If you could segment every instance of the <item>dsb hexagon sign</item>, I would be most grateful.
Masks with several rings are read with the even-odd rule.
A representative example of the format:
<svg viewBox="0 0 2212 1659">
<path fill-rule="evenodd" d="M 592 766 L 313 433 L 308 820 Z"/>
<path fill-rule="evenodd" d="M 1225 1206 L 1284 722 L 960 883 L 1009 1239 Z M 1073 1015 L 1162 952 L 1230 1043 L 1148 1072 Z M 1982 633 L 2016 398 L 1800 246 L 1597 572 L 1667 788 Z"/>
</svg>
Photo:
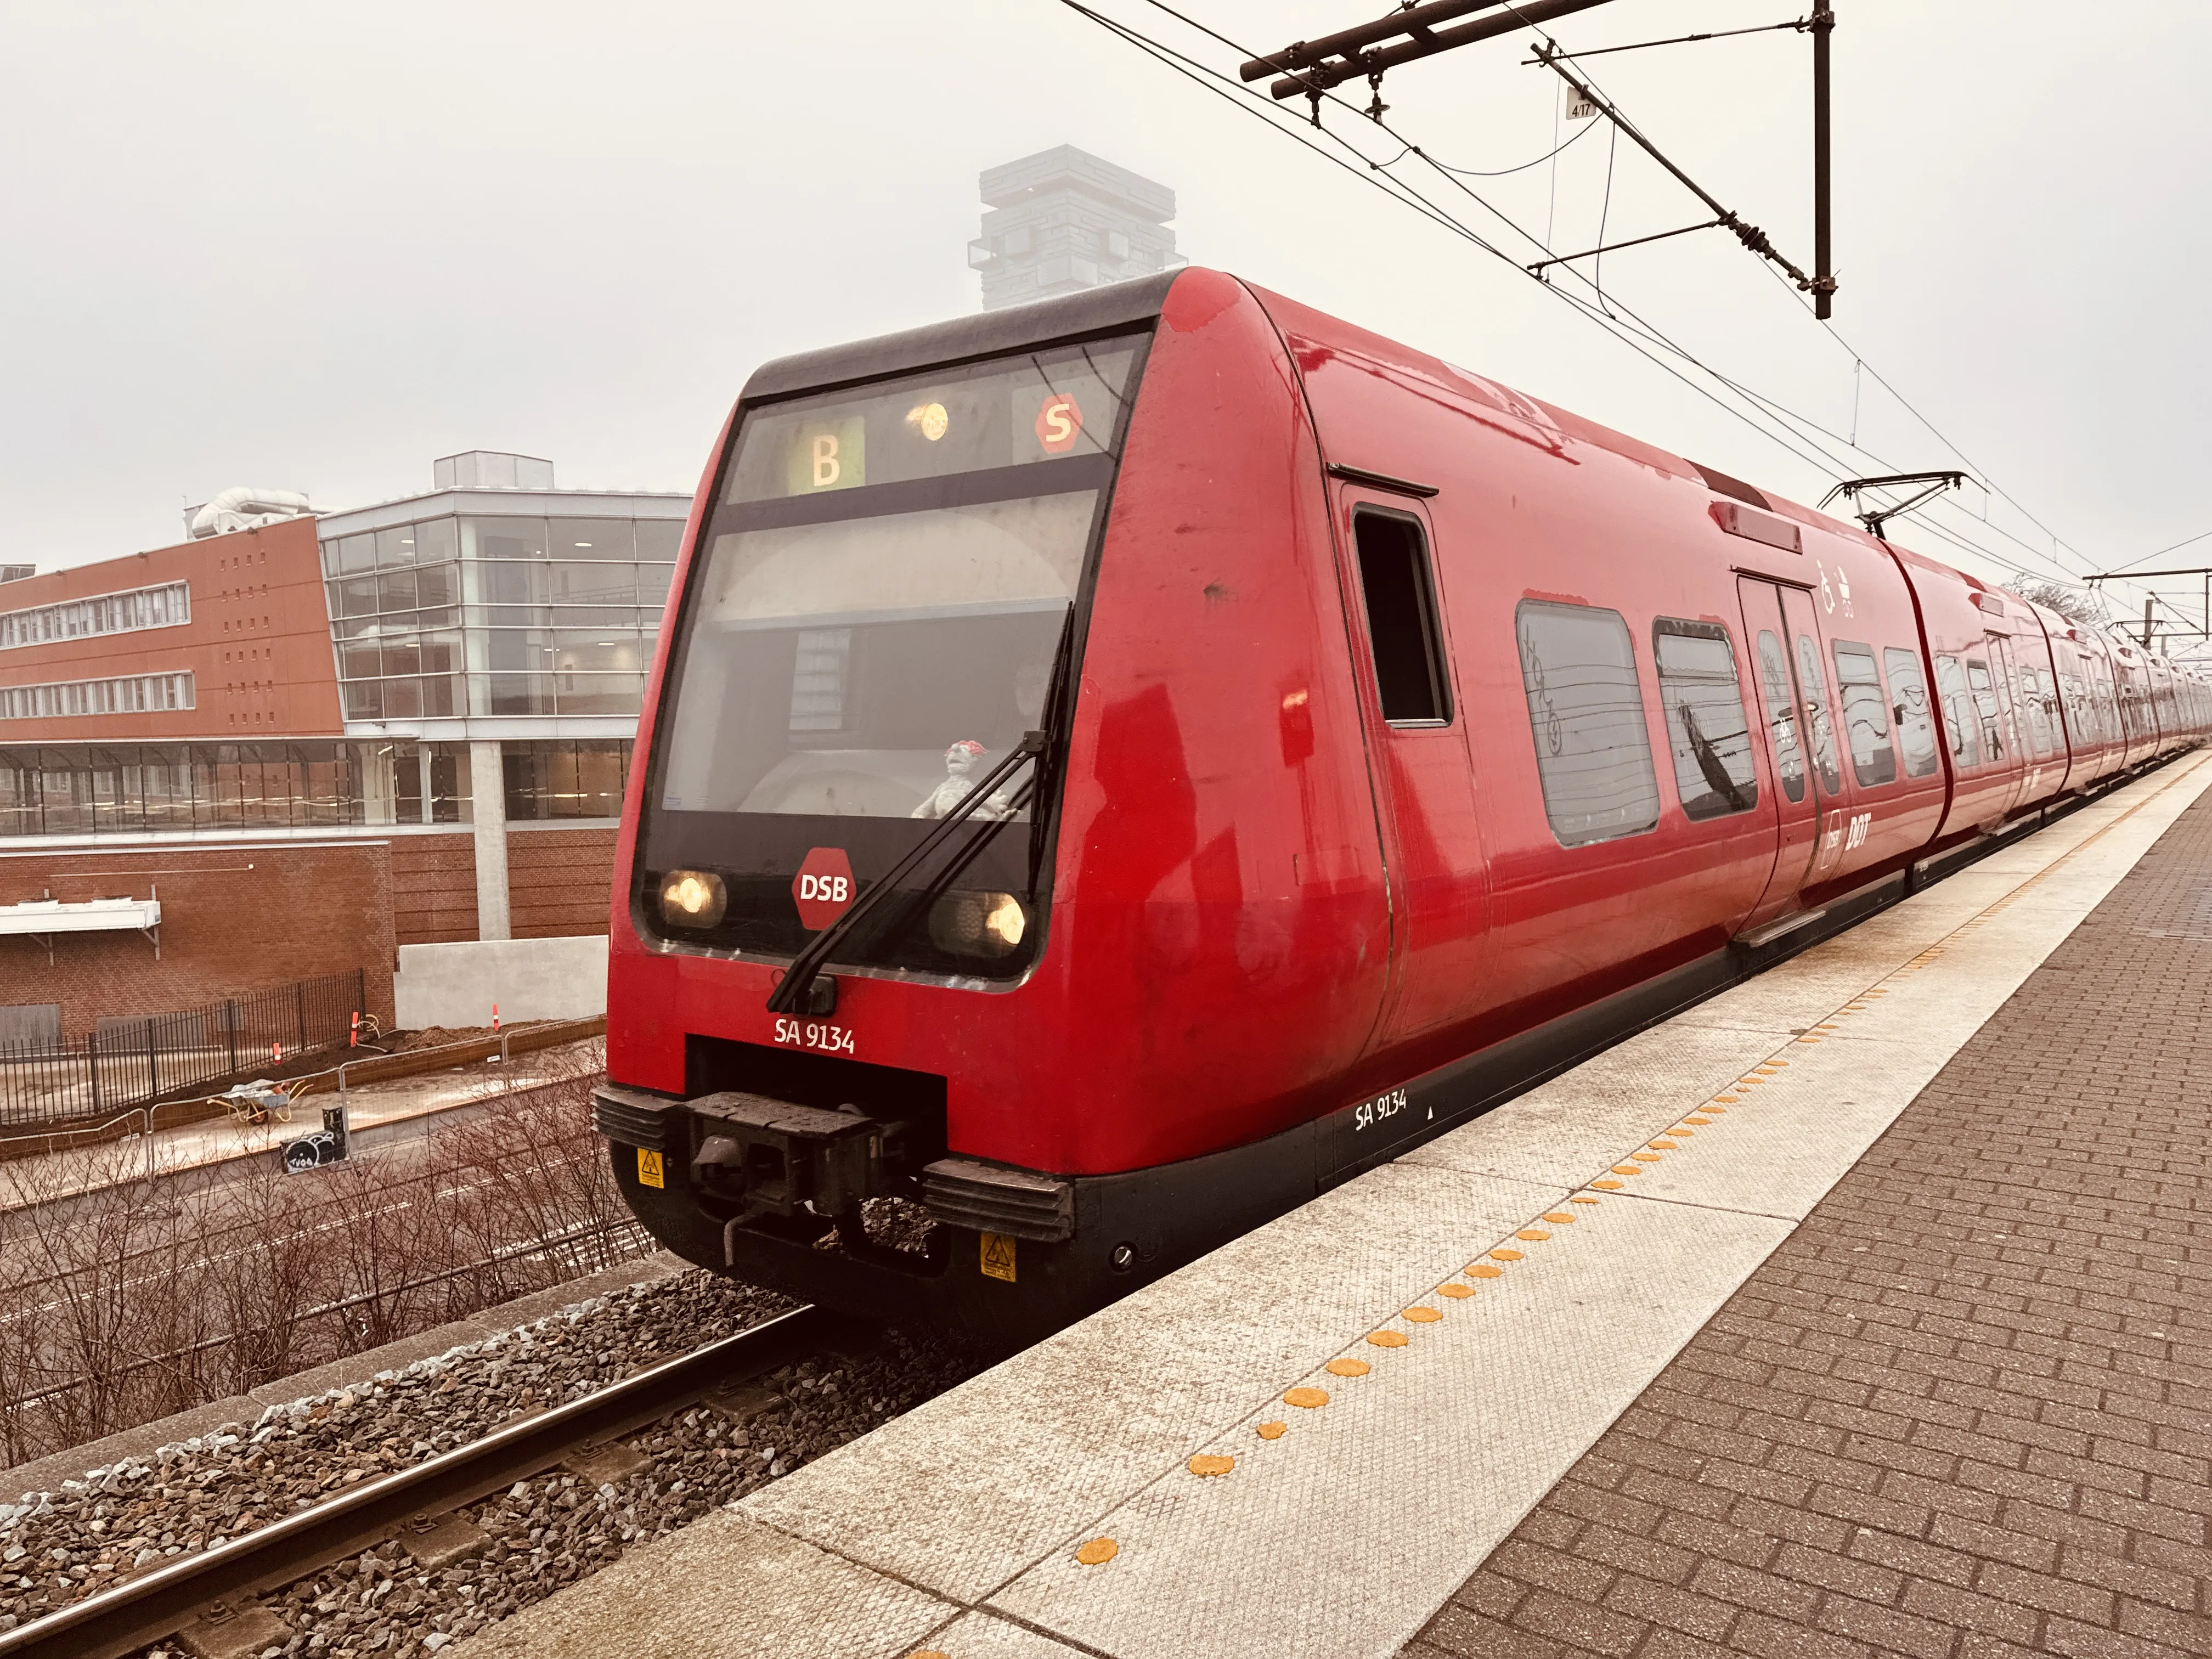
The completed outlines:
<svg viewBox="0 0 2212 1659">
<path fill-rule="evenodd" d="M 815 932 L 828 927 L 850 906 L 855 895 L 855 884 L 848 859 L 844 849 L 817 848 L 809 852 L 793 880 L 793 891 L 799 919 L 805 928 Z"/>
</svg>

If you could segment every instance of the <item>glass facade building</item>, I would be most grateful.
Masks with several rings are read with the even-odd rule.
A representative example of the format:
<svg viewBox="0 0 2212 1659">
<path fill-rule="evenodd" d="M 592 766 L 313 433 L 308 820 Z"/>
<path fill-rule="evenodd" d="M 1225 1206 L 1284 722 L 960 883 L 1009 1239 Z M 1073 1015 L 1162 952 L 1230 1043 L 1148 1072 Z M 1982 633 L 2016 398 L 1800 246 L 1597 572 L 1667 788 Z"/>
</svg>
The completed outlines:
<svg viewBox="0 0 2212 1659">
<path fill-rule="evenodd" d="M 499 717 L 616 716 L 635 720 L 679 544 L 683 519 L 453 514 L 325 538 L 322 548 L 345 720 L 349 722 Z"/>
<path fill-rule="evenodd" d="M 0 837 L 470 823 L 475 815 L 472 744 L 387 741 L 275 741 L 254 744 L 0 745 Z M 501 804 L 506 823 L 530 823 L 607 820 L 618 817 L 629 763 L 629 739 L 521 739 L 500 745 Z"/>
<path fill-rule="evenodd" d="M 428 493 L 226 535 L 52 577 L 1 614 L 0 839 L 473 830 L 477 845 L 484 937 L 504 937 L 497 842 L 506 827 L 611 826 L 619 817 L 640 709 L 692 496 L 672 492 L 560 489 L 550 460 L 473 451 L 435 461 Z M 276 729 L 249 741 L 248 720 Z"/>
</svg>

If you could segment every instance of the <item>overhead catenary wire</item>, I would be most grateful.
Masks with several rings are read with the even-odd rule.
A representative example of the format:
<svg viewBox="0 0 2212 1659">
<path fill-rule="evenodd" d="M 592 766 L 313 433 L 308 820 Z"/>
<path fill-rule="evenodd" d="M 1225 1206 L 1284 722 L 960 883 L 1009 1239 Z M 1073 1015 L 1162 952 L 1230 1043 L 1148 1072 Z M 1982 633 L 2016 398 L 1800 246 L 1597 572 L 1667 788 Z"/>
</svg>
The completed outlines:
<svg viewBox="0 0 2212 1659">
<path fill-rule="evenodd" d="M 2212 528 L 2114 567 L 2113 571 L 2104 574 L 2113 574 L 2136 567 L 2151 560 L 2212 537 Z"/>
<path fill-rule="evenodd" d="M 1245 90 L 1216 71 L 1077 0 L 1060 0 L 1064 6 L 1098 23 L 1202 87 L 1217 94 L 1277 131 L 1286 134 L 1327 161 L 1507 264 L 1514 264 L 1512 258 L 1474 229 L 1462 222 L 1325 127 L 1322 132 L 1360 161 L 1360 167 L 1312 143 L 1303 124 L 1292 125 L 1275 118 L 1276 106 L 1271 103 L 1257 106 L 1237 96 Z M 1850 469 L 1834 470 L 1832 461 L 1824 462 L 1721 398 L 1653 353 L 1620 318 L 1552 283 L 1546 289 L 1567 300 L 1663 371 L 1701 397 L 1808 464 L 1834 477 L 1846 476 Z M 1540 248 L 1544 245 L 1455 179 L 1449 180 L 1520 235 Z M 1682 348 L 1664 341 L 1666 349 L 1692 362 L 1724 385 L 1735 386 Z M 1365 119 L 1365 113 L 1330 96 L 1330 100 Z M 1413 152 L 1434 167 L 1434 162 L 1414 146 Z M 1171 15 L 1181 15 L 1156 0 L 1149 1 Z M 1640 328 L 1648 329 L 1632 312 L 1626 313 Z M 1389 132 L 1387 123 L 1374 123 Z"/>
<path fill-rule="evenodd" d="M 1283 106 L 1261 96 L 1220 71 L 1079 0 L 1061 0 L 1061 3 L 1357 178 L 1502 262 L 1521 268 L 1507 252 L 1389 168 L 1415 156 L 1515 236 L 1549 255 L 1550 246 L 1468 186 L 1456 173 L 1380 117 L 1322 89 L 1315 103 L 1327 102 L 1404 147 L 1388 162 L 1377 161 L 1330 126 L 1316 130 L 1345 156 L 1314 142 L 1306 122 L 1278 118 Z M 1893 471 L 1895 464 L 1715 368 L 1612 295 L 1598 295 L 1589 277 L 1568 267 L 1568 274 L 1593 290 L 1588 300 L 1560 283 L 1545 283 L 1546 291 L 1567 302 L 1670 376 L 1803 463 L 1832 478 L 1848 477 L 1863 470 L 1819 441 L 1823 435 Z M 1921 511 L 1908 515 L 1925 532 L 1962 552 L 2027 573 L 2023 563 L 1943 527 Z M 2082 573 L 1991 521 L 1985 526 L 2074 586 Z M 1164 0 L 1145 0 L 1152 9 L 1231 50 L 1248 54 L 1250 49 Z M 1953 453 L 1974 464 L 1856 351 L 1853 359 Z M 1751 406 L 1748 410 L 1695 380 L 1665 358 L 1672 357 Z M 2010 504 L 2047 536 L 2052 532 L 2008 494 L 1985 483 L 1981 486 Z M 1528 21 L 1509 0 L 1505 11 Z M 1789 292 L 1789 284 L 1778 270 L 1772 275 Z"/>
</svg>

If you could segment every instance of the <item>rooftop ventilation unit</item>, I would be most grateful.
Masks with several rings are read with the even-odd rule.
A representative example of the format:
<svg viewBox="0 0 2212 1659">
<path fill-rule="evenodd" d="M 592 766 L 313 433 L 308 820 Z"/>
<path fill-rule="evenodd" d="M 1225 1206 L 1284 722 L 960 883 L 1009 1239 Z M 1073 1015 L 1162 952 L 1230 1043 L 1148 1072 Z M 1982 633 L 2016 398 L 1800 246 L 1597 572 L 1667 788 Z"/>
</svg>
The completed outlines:
<svg viewBox="0 0 2212 1659">
<path fill-rule="evenodd" d="M 306 495 L 287 490 L 254 487 L 237 487 L 227 489 L 197 508 L 186 508 L 185 521 L 190 538 L 200 539 L 278 522 L 316 513 Z"/>
</svg>

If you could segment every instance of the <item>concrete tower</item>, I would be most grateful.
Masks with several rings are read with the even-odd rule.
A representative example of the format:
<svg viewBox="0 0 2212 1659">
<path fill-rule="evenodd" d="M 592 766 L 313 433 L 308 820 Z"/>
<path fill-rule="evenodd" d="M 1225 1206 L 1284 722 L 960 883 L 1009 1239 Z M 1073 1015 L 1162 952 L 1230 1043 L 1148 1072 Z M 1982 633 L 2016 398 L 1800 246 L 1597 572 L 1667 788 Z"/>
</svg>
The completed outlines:
<svg viewBox="0 0 2212 1659">
<path fill-rule="evenodd" d="M 1158 271 L 1183 263 L 1167 224 L 1176 214 L 1173 191 L 1071 146 L 1065 145 L 982 172 L 979 191 L 990 210 L 982 216 L 981 236 L 969 244 L 969 264 L 981 274 L 984 309 L 989 310 Z"/>
</svg>

